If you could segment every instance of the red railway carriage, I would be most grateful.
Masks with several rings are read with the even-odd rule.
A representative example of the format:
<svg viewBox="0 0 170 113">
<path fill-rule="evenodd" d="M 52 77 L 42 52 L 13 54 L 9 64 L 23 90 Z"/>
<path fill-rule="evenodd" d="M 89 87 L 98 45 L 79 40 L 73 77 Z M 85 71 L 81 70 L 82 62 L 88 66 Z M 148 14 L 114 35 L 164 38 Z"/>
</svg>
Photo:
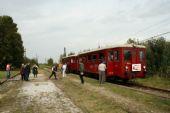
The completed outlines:
<svg viewBox="0 0 170 113">
<path fill-rule="evenodd" d="M 70 55 L 72 56 L 64 57 L 63 59 L 63 63 L 67 63 L 67 72 L 76 72 L 78 68 L 78 59 L 77 55 Z"/>
<path fill-rule="evenodd" d="M 86 73 L 93 73 L 98 74 L 98 67 L 99 63 L 103 61 L 105 62 L 107 67 L 106 74 L 107 77 L 118 77 L 122 79 L 130 79 L 134 77 L 140 77 L 140 78 L 144 77 L 146 69 L 146 49 L 144 46 L 138 45 L 118 45 L 120 46 L 115 46 L 103 48 L 101 48 L 94 50 L 86 52 L 80 53 L 76 56 L 75 57 L 75 64 L 70 64 L 71 62 L 67 62 L 71 67 L 71 65 L 74 66 L 70 68 L 73 72 L 74 68 L 77 72 L 78 68 L 78 63 L 81 59 L 84 64 Z M 72 57 L 67 58 L 71 61 Z"/>
</svg>

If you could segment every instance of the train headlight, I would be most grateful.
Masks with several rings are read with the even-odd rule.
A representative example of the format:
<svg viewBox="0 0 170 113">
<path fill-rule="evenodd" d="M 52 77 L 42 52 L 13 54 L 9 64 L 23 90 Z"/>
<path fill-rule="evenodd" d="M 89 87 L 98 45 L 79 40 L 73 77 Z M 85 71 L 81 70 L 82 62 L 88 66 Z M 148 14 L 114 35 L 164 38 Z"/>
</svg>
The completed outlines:
<svg viewBox="0 0 170 113">
<path fill-rule="evenodd" d="M 125 66 L 125 70 L 128 71 L 128 66 Z"/>
<path fill-rule="evenodd" d="M 144 71 L 146 71 L 146 66 L 143 66 Z"/>
</svg>

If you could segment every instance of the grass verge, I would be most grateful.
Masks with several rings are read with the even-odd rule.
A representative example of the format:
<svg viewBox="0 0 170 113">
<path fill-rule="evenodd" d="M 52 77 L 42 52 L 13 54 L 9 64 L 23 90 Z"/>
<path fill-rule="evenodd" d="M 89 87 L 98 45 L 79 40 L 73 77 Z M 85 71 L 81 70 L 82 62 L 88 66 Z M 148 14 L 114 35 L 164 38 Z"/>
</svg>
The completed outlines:
<svg viewBox="0 0 170 113">
<path fill-rule="evenodd" d="M 6 71 L 0 71 L 0 79 L 5 79 L 6 77 Z M 11 73 L 10 71 L 12 77 L 14 75 L 20 72 L 18 71 L 11 71 Z"/>
<path fill-rule="evenodd" d="M 85 85 L 81 85 L 80 82 L 79 77 L 74 74 L 69 74 L 68 77 L 64 78 L 54 82 L 57 86 L 65 92 L 85 113 L 144 113 L 142 112 L 150 113 L 154 112 L 161 113 L 169 113 L 170 109 L 170 100 L 169 100 L 159 97 L 152 95 L 146 94 L 128 89 L 123 88 L 118 86 L 111 83 L 105 83 L 104 85 L 100 86 L 99 87 L 98 80 L 90 78 L 85 77 Z M 46 72 L 47 75 L 49 75 L 49 72 Z"/>
<path fill-rule="evenodd" d="M 142 78 L 137 78 L 131 81 L 138 83 L 139 84 L 141 84 L 147 86 L 158 88 L 165 89 L 169 89 L 170 91 L 170 78 L 162 78 L 158 76 L 153 76 L 151 77 L 144 78 L 140 79 Z"/>
</svg>

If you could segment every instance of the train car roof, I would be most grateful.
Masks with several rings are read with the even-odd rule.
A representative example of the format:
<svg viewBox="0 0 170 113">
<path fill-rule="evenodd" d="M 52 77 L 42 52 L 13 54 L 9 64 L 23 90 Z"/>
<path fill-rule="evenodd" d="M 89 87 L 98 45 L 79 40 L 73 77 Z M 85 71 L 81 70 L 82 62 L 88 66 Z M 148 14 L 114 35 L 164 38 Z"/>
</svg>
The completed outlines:
<svg viewBox="0 0 170 113">
<path fill-rule="evenodd" d="M 76 57 L 83 54 L 94 52 L 107 49 L 116 48 L 130 47 L 144 48 L 146 48 L 146 47 L 142 45 L 130 44 L 123 44 L 121 45 L 115 45 L 104 47 L 91 50 L 83 52 L 77 53 L 79 54 L 72 55 L 65 57 L 62 58 L 64 59 L 74 57 Z"/>
<path fill-rule="evenodd" d="M 130 44 L 124 44 L 122 45 L 115 45 L 104 47 L 91 50 L 83 52 L 81 52 L 77 55 L 86 54 L 84 53 L 89 53 L 98 51 L 112 48 L 117 48 L 130 47 L 144 48 L 146 48 L 146 47 L 142 45 Z"/>
<path fill-rule="evenodd" d="M 66 57 L 63 57 L 63 59 L 68 58 L 79 56 L 76 54 L 75 55 L 71 55 Z"/>
</svg>

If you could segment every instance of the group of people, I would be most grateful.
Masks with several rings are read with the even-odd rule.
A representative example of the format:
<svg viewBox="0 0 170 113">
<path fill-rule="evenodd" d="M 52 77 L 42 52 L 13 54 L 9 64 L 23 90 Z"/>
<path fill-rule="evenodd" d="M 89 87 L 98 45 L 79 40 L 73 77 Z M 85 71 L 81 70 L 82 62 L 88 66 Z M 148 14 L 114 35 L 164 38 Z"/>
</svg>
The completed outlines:
<svg viewBox="0 0 170 113">
<path fill-rule="evenodd" d="M 22 80 L 28 81 L 29 80 L 29 76 L 31 71 L 30 65 L 28 62 L 27 64 L 23 65 L 25 64 L 22 64 L 20 69 L 21 79 Z M 38 66 L 36 65 L 35 64 L 32 68 L 32 72 L 35 78 L 36 76 L 37 78 L 38 70 Z"/>
<path fill-rule="evenodd" d="M 27 64 L 23 65 L 25 64 L 22 64 L 20 69 L 21 79 L 22 80 L 28 81 L 29 79 L 30 69 L 30 65 L 28 62 Z M 105 82 L 106 78 L 105 74 L 106 66 L 105 62 L 104 61 L 100 63 L 98 67 L 99 75 L 99 83 L 102 84 Z M 82 84 L 84 84 L 84 78 L 83 80 L 84 72 L 84 65 L 82 61 L 80 59 L 79 68 L 79 76 Z M 56 64 L 57 65 L 53 65 L 52 68 L 52 72 L 50 76 L 49 75 L 49 80 L 54 74 L 55 79 L 57 79 L 57 69 L 58 65 Z M 67 66 L 65 62 L 64 64 L 60 65 L 62 76 L 62 77 L 66 77 L 66 72 Z M 11 66 L 12 65 L 8 64 L 6 66 L 6 78 L 8 79 L 10 78 L 10 74 Z M 34 76 L 35 79 L 35 77 L 37 78 L 38 71 L 38 67 L 37 65 L 33 65 L 32 70 L 32 72 Z"/>
<path fill-rule="evenodd" d="M 106 66 L 105 62 L 104 61 L 100 63 L 98 67 L 99 75 L 99 83 L 102 84 L 105 82 L 106 78 L 105 74 Z M 83 80 L 84 72 L 84 65 L 82 61 L 80 59 L 79 68 L 79 76 L 82 84 L 84 84 L 84 78 Z M 58 65 L 53 65 L 51 71 L 52 69 L 52 72 L 50 76 L 49 75 L 49 80 L 54 74 L 55 79 L 57 79 L 57 69 Z M 63 65 L 60 65 L 61 70 L 62 74 L 62 77 L 66 77 L 66 72 L 67 66 L 65 62 Z"/>
</svg>

